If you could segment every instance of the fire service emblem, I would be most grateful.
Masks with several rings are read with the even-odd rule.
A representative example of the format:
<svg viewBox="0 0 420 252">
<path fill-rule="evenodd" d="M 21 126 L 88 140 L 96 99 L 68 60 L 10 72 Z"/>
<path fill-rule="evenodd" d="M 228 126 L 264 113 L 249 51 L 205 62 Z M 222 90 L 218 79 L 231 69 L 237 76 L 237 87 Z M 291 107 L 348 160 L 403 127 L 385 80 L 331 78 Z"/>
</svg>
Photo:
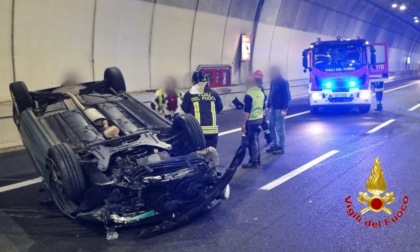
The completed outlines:
<svg viewBox="0 0 420 252">
<path fill-rule="evenodd" d="M 355 210 L 351 199 L 351 195 L 345 198 L 345 200 L 347 211 L 347 215 L 354 219 L 356 222 L 361 223 L 363 219 L 362 215 L 368 212 L 378 213 L 383 211 L 389 215 L 393 215 L 393 211 L 387 207 L 389 205 L 395 201 L 394 192 L 386 192 L 387 186 L 381 166 L 379 158 L 376 158 L 373 165 L 371 173 L 366 183 L 366 188 L 367 192 L 359 192 L 359 196 L 358 201 L 364 206 L 359 212 Z M 381 220 L 376 220 L 368 219 L 363 222 L 365 226 L 375 228 L 387 226 L 398 221 L 407 209 L 408 200 L 408 196 L 404 196 L 402 200 L 402 204 L 393 217 L 385 218 Z"/>
<path fill-rule="evenodd" d="M 361 215 L 369 211 L 378 212 L 384 211 L 390 215 L 393 214 L 391 210 L 385 206 L 385 202 L 388 205 L 392 203 L 395 199 L 392 192 L 386 193 L 383 198 L 381 195 L 386 191 L 387 186 L 382 169 L 380 163 L 379 158 L 376 158 L 372 170 L 371 174 L 366 183 L 366 190 L 371 193 L 370 197 L 367 192 L 359 192 L 359 197 L 358 201 L 366 206 L 365 208 L 361 210 Z"/>
</svg>

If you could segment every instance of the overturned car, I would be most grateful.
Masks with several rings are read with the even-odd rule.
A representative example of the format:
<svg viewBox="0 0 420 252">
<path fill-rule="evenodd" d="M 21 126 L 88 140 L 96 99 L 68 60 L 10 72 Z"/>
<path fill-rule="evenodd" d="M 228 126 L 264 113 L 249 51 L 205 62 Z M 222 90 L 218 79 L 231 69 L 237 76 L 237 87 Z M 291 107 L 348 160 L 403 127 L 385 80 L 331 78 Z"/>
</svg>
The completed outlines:
<svg viewBox="0 0 420 252">
<path fill-rule="evenodd" d="M 226 188 L 245 154 L 240 152 L 228 168 L 219 167 L 217 152 L 213 147 L 206 148 L 204 137 L 199 124 L 193 116 L 187 114 L 176 117 L 173 122 L 167 121 L 125 92 L 125 84 L 123 76 L 118 68 L 113 67 L 105 69 L 104 80 L 29 92 L 24 82 L 15 82 L 9 85 L 13 102 L 13 117 L 26 147 L 46 187 L 57 205 L 63 213 L 72 218 L 104 223 L 107 230 L 107 239 L 118 238 L 117 228 L 132 225 L 142 225 L 141 237 L 152 236 L 180 226 L 199 213 L 214 206 L 220 199 L 226 198 Z"/>
</svg>

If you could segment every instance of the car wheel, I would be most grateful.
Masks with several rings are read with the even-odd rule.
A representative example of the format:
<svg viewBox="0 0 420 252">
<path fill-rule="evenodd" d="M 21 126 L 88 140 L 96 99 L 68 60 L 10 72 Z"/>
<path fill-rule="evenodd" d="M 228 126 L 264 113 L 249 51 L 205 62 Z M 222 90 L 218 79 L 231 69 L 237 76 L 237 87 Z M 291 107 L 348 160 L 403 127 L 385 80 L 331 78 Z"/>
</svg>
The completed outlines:
<svg viewBox="0 0 420 252">
<path fill-rule="evenodd" d="M 124 78 L 119 68 L 115 67 L 109 67 L 111 68 L 107 68 L 104 73 L 104 79 L 107 84 L 113 89 L 117 92 L 124 91 L 126 91 L 126 87 Z"/>
<path fill-rule="evenodd" d="M 20 81 L 18 82 L 10 83 L 9 88 L 13 104 L 13 118 L 16 125 L 19 126 L 20 119 L 20 114 L 25 110 L 28 108 L 33 107 L 33 101 L 30 95 L 26 85 L 24 82 Z"/>
<path fill-rule="evenodd" d="M 79 163 L 75 154 L 68 144 L 65 143 L 56 145 L 50 148 L 48 152 L 47 167 L 50 171 L 50 182 L 52 193 L 58 205 L 71 214 L 77 210 L 77 206 L 75 204 L 79 203 L 84 195 L 85 191 L 85 180 Z"/>
<path fill-rule="evenodd" d="M 206 142 L 201 128 L 198 122 L 195 117 L 189 114 L 183 114 L 185 115 L 175 116 L 174 120 L 172 128 L 173 128 L 173 133 L 176 134 L 180 132 L 182 133 L 180 137 L 183 139 L 186 139 L 187 147 L 190 151 L 195 151 L 203 149 L 206 147 Z"/>
<path fill-rule="evenodd" d="M 369 112 L 371 107 L 370 105 L 361 105 L 363 106 L 359 106 L 359 110 L 361 114 L 362 113 L 364 114 Z"/>
</svg>

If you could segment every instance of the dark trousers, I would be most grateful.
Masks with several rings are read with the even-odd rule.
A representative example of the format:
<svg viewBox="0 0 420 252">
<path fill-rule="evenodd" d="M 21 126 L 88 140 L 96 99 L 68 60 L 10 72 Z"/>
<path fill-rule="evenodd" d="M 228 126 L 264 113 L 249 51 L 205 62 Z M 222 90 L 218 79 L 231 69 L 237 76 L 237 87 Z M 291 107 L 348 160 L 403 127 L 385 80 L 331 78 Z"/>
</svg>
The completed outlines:
<svg viewBox="0 0 420 252">
<path fill-rule="evenodd" d="M 204 135 L 205 137 L 206 143 L 206 147 L 211 147 L 209 146 L 216 148 L 217 148 L 218 140 L 218 134 L 210 134 L 208 135 Z"/>
<path fill-rule="evenodd" d="M 384 82 L 377 82 L 374 84 L 375 96 L 378 104 L 381 104 L 383 97 L 384 86 Z"/>
<path fill-rule="evenodd" d="M 260 125 L 262 124 L 263 120 L 264 119 L 261 119 L 257 120 L 247 121 L 246 126 L 246 135 L 248 142 L 248 147 L 250 159 L 250 162 L 255 163 L 259 163 L 260 161 L 259 141 L 258 137 L 260 130 Z"/>
</svg>

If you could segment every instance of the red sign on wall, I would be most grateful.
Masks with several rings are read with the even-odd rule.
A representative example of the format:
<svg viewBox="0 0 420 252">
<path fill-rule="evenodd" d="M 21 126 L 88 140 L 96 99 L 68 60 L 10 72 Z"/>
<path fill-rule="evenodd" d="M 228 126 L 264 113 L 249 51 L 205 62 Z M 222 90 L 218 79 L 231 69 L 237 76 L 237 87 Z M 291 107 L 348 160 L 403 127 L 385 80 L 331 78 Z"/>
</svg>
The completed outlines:
<svg viewBox="0 0 420 252">
<path fill-rule="evenodd" d="M 201 70 L 202 71 L 206 74 L 208 83 L 210 87 L 225 87 L 231 85 L 231 66 L 229 65 L 200 65 L 197 70 Z"/>
</svg>

